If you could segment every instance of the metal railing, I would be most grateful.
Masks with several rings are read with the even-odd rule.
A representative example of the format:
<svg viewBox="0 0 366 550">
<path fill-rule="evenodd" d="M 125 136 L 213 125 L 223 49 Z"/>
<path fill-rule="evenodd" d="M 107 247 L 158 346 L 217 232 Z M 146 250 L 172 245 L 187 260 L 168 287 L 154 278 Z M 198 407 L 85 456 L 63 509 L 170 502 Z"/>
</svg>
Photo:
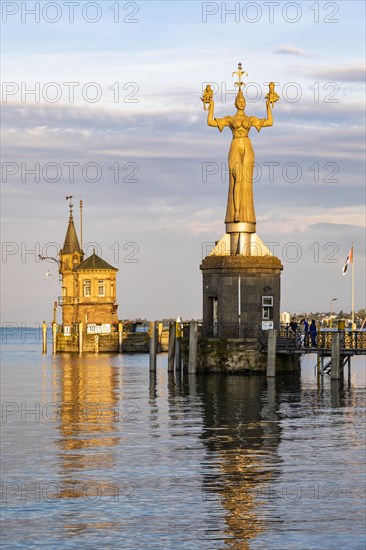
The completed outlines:
<svg viewBox="0 0 366 550">
<path fill-rule="evenodd" d="M 332 336 L 338 331 L 324 330 L 317 331 L 313 336 L 310 332 L 305 333 L 299 332 L 294 333 L 290 330 L 284 329 L 286 330 L 280 330 L 277 337 L 277 349 L 288 351 L 303 350 L 305 353 L 311 349 L 317 349 L 330 350 L 332 346 Z M 341 334 L 341 349 L 343 350 L 366 351 L 366 331 L 345 331 L 343 330 L 338 332 Z"/>
</svg>

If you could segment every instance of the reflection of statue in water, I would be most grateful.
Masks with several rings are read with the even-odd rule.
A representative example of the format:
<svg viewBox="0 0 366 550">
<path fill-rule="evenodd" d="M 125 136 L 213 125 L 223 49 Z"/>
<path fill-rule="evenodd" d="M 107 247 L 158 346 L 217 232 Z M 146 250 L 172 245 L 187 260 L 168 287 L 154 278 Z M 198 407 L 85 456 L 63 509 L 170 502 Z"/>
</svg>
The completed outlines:
<svg viewBox="0 0 366 550">
<path fill-rule="evenodd" d="M 227 126 L 231 129 L 233 136 L 229 152 L 228 160 L 230 179 L 225 224 L 240 223 L 248 224 L 243 231 L 255 232 L 256 217 L 255 216 L 252 184 L 254 165 L 254 152 L 248 135 L 251 127 L 255 127 L 258 132 L 264 127 L 272 126 L 273 122 L 271 107 L 279 98 L 278 94 L 274 91 L 274 83 L 270 83 L 270 93 L 266 96 L 267 118 L 258 118 L 254 116 L 247 116 L 245 112 L 246 101 L 241 89 L 244 84 L 241 80 L 241 76 L 244 72 L 239 64 L 237 73 L 239 77 L 238 88 L 235 104 L 237 111 L 236 115 L 219 118 L 214 118 L 214 100 L 206 95 L 209 106 L 207 122 L 209 126 L 218 127 L 220 132 Z"/>
<path fill-rule="evenodd" d="M 204 500 L 211 501 L 220 500 L 224 512 L 225 527 L 217 538 L 221 535 L 225 542 L 220 548 L 247 550 L 252 547 L 251 543 L 266 530 L 266 517 L 260 513 L 260 508 L 265 502 L 272 486 L 279 474 L 277 450 L 280 442 L 281 430 L 280 418 L 277 414 L 278 397 L 272 384 L 267 387 L 267 391 L 263 390 L 263 376 L 237 377 L 234 385 L 229 377 L 212 374 L 197 381 L 197 394 L 201 395 L 202 431 L 200 437 L 211 460 L 202 460 L 202 495 Z M 215 468 L 212 468 L 212 457 L 215 457 Z M 265 467 L 270 460 L 272 468 Z"/>
</svg>

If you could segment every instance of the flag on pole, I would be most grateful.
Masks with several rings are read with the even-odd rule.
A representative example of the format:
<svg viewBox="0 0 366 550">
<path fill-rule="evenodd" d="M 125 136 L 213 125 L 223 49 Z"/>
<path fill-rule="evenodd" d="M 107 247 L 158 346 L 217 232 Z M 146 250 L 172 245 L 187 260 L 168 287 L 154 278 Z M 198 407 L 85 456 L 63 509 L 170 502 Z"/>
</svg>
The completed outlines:
<svg viewBox="0 0 366 550">
<path fill-rule="evenodd" d="M 350 250 L 344 265 L 343 268 L 343 275 L 345 275 L 347 271 L 348 265 L 348 264 L 353 263 L 353 246 L 351 246 Z"/>
</svg>

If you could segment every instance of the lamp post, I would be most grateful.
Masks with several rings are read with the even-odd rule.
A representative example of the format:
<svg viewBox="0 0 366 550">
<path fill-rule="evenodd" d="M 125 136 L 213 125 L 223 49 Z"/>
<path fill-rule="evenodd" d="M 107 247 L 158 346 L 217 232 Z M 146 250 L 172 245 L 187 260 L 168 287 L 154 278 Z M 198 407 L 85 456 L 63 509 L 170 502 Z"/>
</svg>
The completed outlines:
<svg viewBox="0 0 366 550">
<path fill-rule="evenodd" d="M 329 327 L 331 330 L 332 326 L 332 305 L 333 301 L 339 300 L 337 298 L 333 298 L 332 300 L 331 298 L 330 305 L 330 318 Z"/>
</svg>

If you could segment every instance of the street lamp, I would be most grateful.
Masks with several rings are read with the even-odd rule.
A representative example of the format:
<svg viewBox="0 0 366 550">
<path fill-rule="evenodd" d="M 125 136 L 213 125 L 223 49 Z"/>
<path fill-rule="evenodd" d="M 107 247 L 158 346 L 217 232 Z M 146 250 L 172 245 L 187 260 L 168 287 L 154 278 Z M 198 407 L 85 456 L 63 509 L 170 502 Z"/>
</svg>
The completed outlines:
<svg viewBox="0 0 366 550">
<path fill-rule="evenodd" d="M 330 318 L 329 327 L 331 330 L 332 326 L 332 305 L 333 301 L 339 300 L 337 298 L 333 298 L 332 300 L 331 298 L 330 305 Z"/>
</svg>

